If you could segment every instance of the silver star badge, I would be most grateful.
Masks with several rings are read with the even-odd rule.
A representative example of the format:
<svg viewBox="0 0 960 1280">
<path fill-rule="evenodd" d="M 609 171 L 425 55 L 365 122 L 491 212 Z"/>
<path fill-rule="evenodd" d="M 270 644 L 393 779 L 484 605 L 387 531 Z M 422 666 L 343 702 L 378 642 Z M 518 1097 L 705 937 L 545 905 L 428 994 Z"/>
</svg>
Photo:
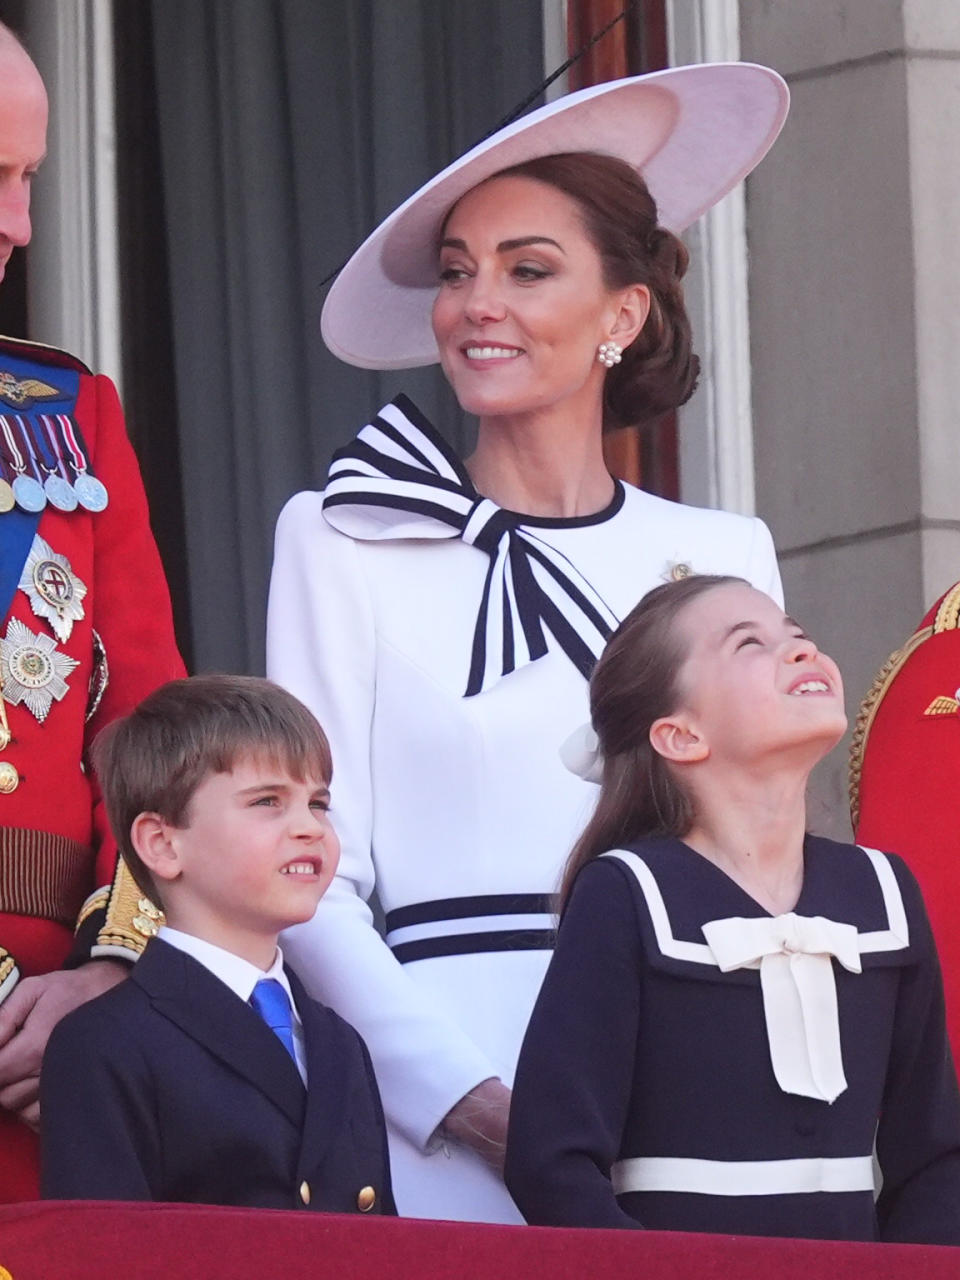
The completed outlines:
<svg viewBox="0 0 960 1280">
<path fill-rule="evenodd" d="M 74 574 L 67 558 L 53 551 L 43 538 L 35 536 L 18 585 L 26 594 L 35 615 L 49 622 L 57 638 L 63 643 L 69 638 L 75 621 L 82 619 L 84 615 L 82 602 L 87 592 L 87 586 Z"/>
<path fill-rule="evenodd" d="M 10 705 L 19 705 L 22 701 L 40 723 L 44 721 L 54 700 L 61 700 L 68 690 L 66 678 L 79 665 L 77 661 L 58 651 L 55 642 L 45 634 L 35 634 L 18 619 L 11 618 L 8 624 L 6 636 L 0 639 L 0 675 L 3 696 Z"/>
</svg>

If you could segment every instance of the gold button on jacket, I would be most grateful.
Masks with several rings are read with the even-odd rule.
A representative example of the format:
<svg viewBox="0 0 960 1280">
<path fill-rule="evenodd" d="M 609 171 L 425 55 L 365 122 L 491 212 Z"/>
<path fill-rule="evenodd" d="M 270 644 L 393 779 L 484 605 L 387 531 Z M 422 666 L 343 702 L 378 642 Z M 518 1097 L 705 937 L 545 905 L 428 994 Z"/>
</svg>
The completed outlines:
<svg viewBox="0 0 960 1280">
<path fill-rule="evenodd" d="M 311 1198 L 311 1189 L 309 1183 L 305 1180 L 301 1182 L 299 1189 L 299 1194 L 301 1201 L 304 1205 L 309 1205 Z"/>
<path fill-rule="evenodd" d="M 359 1192 L 357 1198 L 357 1205 L 360 1211 L 365 1213 L 370 1211 L 376 1205 L 376 1193 L 374 1188 L 368 1185 L 362 1188 Z"/>
</svg>

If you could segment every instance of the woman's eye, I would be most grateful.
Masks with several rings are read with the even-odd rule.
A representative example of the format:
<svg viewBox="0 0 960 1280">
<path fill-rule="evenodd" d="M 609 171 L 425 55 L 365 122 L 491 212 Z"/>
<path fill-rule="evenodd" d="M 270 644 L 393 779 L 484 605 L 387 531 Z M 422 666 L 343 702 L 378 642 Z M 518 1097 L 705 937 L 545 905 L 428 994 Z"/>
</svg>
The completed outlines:
<svg viewBox="0 0 960 1280">
<path fill-rule="evenodd" d="M 441 283 L 455 283 L 466 278 L 467 274 L 466 270 L 461 267 L 451 265 L 442 268 L 440 272 L 440 279 Z"/>
<path fill-rule="evenodd" d="M 531 281 L 540 280 L 545 278 L 553 273 L 543 266 L 526 263 L 522 263 L 515 266 L 513 270 L 514 277 L 521 281 Z"/>
</svg>

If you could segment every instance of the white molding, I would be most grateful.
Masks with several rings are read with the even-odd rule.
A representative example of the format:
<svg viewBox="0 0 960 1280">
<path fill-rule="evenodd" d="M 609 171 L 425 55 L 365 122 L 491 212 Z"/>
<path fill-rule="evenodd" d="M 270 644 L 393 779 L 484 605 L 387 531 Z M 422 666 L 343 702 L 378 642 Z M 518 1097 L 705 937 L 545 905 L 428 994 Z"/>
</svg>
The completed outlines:
<svg viewBox="0 0 960 1280">
<path fill-rule="evenodd" d="M 95 369 L 108 373 L 119 386 L 121 365 L 112 12 L 112 0 L 59 0 L 54 4 L 28 6 L 28 41 L 48 87 L 51 104 L 48 157 L 36 186 L 28 279 L 31 337 L 70 350 Z"/>
<path fill-rule="evenodd" d="M 686 283 L 688 307 L 694 328 L 695 347 L 702 357 L 701 387 L 690 403 L 680 411 L 679 449 L 682 498 L 687 502 L 754 514 L 755 504 L 746 231 L 743 183 L 685 234 L 692 260 Z M 739 0 L 667 0 L 670 65 L 698 62 L 740 60 Z"/>
<path fill-rule="evenodd" d="M 568 0 L 542 0 L 543 46 L 544 76 L 549 75 L 568 58 L 567 34 L 567 20 Z M 546 91 L 545 100 L 550 103 L 569 92 L 569 74 L 565 71 Z"/>
</svg>

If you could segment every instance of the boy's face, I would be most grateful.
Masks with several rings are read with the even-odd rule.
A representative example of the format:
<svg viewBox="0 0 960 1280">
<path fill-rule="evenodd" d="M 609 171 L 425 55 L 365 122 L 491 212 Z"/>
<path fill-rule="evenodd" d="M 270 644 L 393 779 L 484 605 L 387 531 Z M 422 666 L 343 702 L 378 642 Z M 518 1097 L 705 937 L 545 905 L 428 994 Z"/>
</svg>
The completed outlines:
<svg viewBox="0 0 960 1280">
<path fill-rule="evenodd" d="M 253 757 L 239 761 L 230 772 L 210 774 L 194 792 L 184 827 L 167 829 L 167 837 L 176 855 L 178 873 L 167 886 L 164 898 L 170 924 L 260 963 L 266 956 L 268 968 L 279 931 L 311 918 L 334 875 L 339 859 L 339 842 L 328 815 L 329 793 L 325 779 L 295 780 L 279 765 Z"/>
</svg>

